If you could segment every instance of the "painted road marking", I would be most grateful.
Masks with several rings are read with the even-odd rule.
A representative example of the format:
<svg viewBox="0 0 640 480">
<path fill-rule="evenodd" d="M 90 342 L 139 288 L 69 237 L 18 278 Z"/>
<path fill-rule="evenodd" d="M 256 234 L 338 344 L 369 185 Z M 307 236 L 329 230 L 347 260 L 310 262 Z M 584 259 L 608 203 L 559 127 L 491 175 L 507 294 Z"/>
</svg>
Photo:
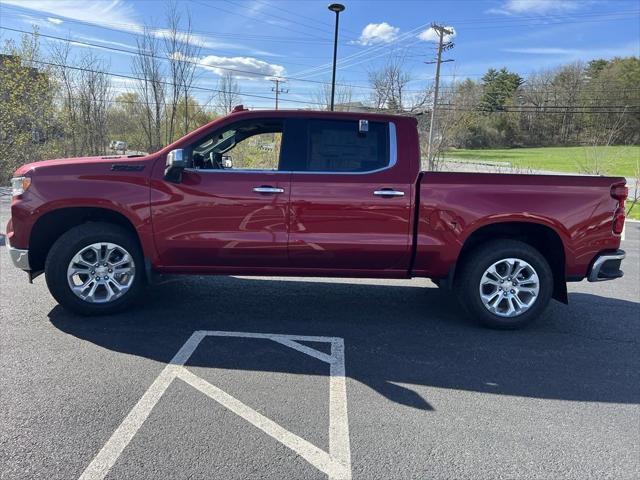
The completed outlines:
<svg viewBox="0 0 640 480">
<path fill-rule="evenodd" d="M 209 397 L 295 452 L 316 468 L 328 475 L 330 480 L 351 480 L 351 461 L 348 422 L 344 354 L 344 340 L 338 337 L 310 336 L 198 330 L 194 332 L 154 381 L 81 475 L 80 480 L 103 480 L 140 428 L 171 383 L 178 378 Z M 294 434 L 222 390 L 194 374 L 184 366 L 204 338 L 208 336 L 265 339 L 271 340 L 318 359 L 330 365 L 329 416 L 329 453 Z M 305 341 L 331 343 L 331 355 L 300 343 Z"/>
</svg>

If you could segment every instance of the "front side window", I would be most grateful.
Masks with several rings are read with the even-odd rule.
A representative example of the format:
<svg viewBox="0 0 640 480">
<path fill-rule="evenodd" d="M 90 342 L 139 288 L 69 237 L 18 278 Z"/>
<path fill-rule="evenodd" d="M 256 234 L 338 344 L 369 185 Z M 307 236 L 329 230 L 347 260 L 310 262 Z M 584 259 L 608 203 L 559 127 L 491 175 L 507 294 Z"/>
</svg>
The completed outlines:
<svg viewBox="0 0 640 480">
<path fill-rule="evenodd" d="M 307 125 L 307 145 L 306 163 L 301 170 L 312 172 L 338 172 L 350 173 L 375 171 L 388 166 L 390 162 L 388 124 L 381 122 L 368 122 L 368 131 L 362 131 L 358 121 L 326 120 L 308 120 Z"/>
<path fill-rule="evenodd" d="M 233 124 L 217 131 L 211 136 L 197 142 L 191 149 L 191 168 L 207 170 L 278 170 L 283 132 L 283 124 L 281 120 L 262 120 L 246 121 Z"/>
</svg>

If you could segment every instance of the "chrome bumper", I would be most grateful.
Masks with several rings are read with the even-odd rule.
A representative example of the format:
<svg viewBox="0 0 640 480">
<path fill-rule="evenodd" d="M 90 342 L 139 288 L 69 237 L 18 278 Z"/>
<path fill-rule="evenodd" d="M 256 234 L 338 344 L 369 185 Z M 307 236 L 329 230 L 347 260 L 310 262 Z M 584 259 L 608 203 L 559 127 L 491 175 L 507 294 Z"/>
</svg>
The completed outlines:
<svg viewBox="0 0 640 480">
<path fill-rule="evenodd" d="M 10 257 L 14 265 L 18 268 L 22 270 L 29 271 L 31 270 L 29 260 L 28 250 L 13 248 L 7 244 L 7 249 Z"/>
<path fill-rule="evenodd" d="M 588 277 L 588 281 L 593 282 L 611 280 L 623 277 L 623 273 L 620 269 L 621 262 L 625 257 L 625 253 L 622 249 L 615 252 L 598 255 L 595 260 L 589 271 Z"/>
</svg>

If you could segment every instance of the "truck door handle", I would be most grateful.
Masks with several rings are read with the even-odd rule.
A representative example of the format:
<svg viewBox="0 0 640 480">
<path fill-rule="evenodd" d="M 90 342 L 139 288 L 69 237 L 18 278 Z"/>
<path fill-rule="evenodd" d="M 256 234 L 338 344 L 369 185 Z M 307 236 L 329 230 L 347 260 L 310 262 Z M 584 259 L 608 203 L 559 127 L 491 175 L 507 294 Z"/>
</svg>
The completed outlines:
<svg viewBox="0 0 640 480">
<path fill-rule="evenodd" d="M 390 188 L 381 188 L 383 189 L 373 191 L 374 195 L 378 196 L 389 197 L 397 197 L 404 196 L 404 192 L 402 191 L 395 190 Z"/>
<path fill-rule="evenodd" d="M 279 188 L 266 185 L 261 186 L 253 188 L 253 191 L 257 193 L 264 193 L 273 194 L 284 193 L 284 189 L 283 188 Z"/>
</svg>

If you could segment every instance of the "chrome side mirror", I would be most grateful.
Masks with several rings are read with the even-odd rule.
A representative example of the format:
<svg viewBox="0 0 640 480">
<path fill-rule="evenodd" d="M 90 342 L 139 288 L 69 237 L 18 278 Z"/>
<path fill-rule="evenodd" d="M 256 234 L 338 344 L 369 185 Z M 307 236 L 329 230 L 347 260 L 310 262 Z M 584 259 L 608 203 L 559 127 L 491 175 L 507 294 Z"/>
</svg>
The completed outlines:
<svg viewBox="0 0 640 480">
<path fill-rule="evenodd" d="M 172 168 L 186 168 L 186 160 L 185 155 L 183 149 L 174 149 L 167 154 L 166 166 Z"/>
<path fill-rule="evenodd" d="M 187 166 L 187 160 L 183 149 L 174 149 L 168 153 L 166 160 L 165 174 L 164 176 L 166 180 L 176 183 L 180 183 L 182 179 L 182 172 Z"/>
</svg>

